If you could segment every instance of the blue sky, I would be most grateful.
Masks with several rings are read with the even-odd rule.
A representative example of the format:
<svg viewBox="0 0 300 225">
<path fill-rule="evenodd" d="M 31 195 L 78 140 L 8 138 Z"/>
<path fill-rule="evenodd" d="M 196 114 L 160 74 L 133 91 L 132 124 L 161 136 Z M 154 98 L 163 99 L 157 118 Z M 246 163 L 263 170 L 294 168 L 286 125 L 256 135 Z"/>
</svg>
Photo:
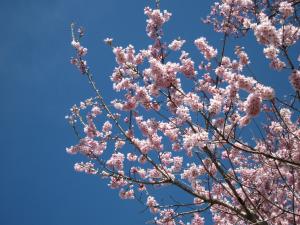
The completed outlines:
<svg viewBox="0 0 300 225">
<path fill-rule="evenodd" d="M 130 43 L 139 49 L 144 48 L 152 42 L 146 37 L 143 8 L 154 1 L 144 0 L 111 1 L 97 0 L 82 1 L 78 0 L 2 0 L 0 11 L 1 36 L 0 40 L 0 74 L 1 78 L 0 87 L 1 97 L 0 128 L 1 154 L 0 163 L 0 225 L 58 225 L 62 224 L 83 225 L 110 225 L 143 224 L 146 220 L 151 218 L 148 212 L 140 213 L 143 208 L 137 201 L 120 201 L 117 192 L 108 189 L 105 182 L 95 177 L 73 172 L 73 164 L 78 158 L 65 154 L 65 147 L 76 143 L 76 139 L 64 118 L 70 106 L 93 95 L 85 79 L 68 62 L 74 51 L 70 46 L 70 23 L 73 21 L 85 27 L 87 33 L 83 43 L 89 50 L 88 60 L 97 82 L 105 93 L 110 96 L 111 84 L 108 78 L 116 64 L 110 49 L 101 42 L 105 37 L 113 37 L 117 44 L 124 46 Z M 189 41 L 186 47 L 194 56 L 198 56 L 191 41 L 200 36 L 207 36 L 217 48 L 221 45 L 220 38 L 212 33 L 212 27 L 201 24 L 200 19 L 208 13 L 210 1 L 196 1 L 164 0 L 161 6 L 172 12 L 173 16 L 166 26 L 166 40 L 174 39 L 179 36 Z M 256 71 L 263 74 L 270 70 L 266 66 L 261 68 L 255 67 Z M 250 54 L 256 56 L 256 52 L 251 49 Z M 258 61 L 263 59 L 258 57 L 250 60 Z M 275 84 L 281 78 L 275 77 Z M 261 80 L 267 80 L 262 75 Z M 286 82 L 282 87 L 288 87 Z"/>
</svg>

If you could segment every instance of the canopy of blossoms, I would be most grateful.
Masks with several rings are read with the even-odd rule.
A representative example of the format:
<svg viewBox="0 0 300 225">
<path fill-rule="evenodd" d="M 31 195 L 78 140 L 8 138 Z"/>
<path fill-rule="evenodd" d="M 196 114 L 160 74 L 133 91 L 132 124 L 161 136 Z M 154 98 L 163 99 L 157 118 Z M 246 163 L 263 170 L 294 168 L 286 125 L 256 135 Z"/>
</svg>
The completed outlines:
<svg viewBox="0 0 300 225">
<path fill-rule="evenodd" d="M 85 155 L 85 161 L 76 163 L 74 167 L 76 171 L 98 176 L 106 180 L 109 188 L 117 189 L 121 199 L 136 199 L 148 207 L 153 216 L 153 223 L 163 225 L 200 225 L 205 223 L 203 214 L 211 216 L 215 224 L 255 224 L 259 225 L 276 224 L 281 225 L 300 224 L 300 93 L 299 47 L 300 27 L 299 8 L 300 0 L 221 0 L 215 2 L 204 22 L 214 26 L 215 31 L 223 35 L 221 49 L 211 45 L 209 39 L 200 36 L 195 40 L 191 41 L 176 39 L 168 43 L 164 41 L 163 25 L 171 19 L 172 13 L 161 9 L 157 0 L 154 8 L 146 7 L 144 11 L 146 18 L 146 31 L 153 44 L 137 51 L 132 44 L 125 47 L 116 46 L 111 38 L 105 39 L 105 43 L 112 48 L 117 63 L 111 75 L 113 90 L 119 93 L 120 98 L 108 101 L 96 84 L 91 69 L 85 59 L 88 49 L 82 46 L 83 31 L 72 24 L 72 44 L 76 53 L 71 61 L 87 79 L 95 93 L 93 97 L 73 106 L 67 118 L 78 138 L 79 143 L 66 149 L 68 153 Z M 251 72 L 251 60 L 243 47 L 237 45 L 235 49 L 224 49 L 231 37 L 242 39 L 253 34 L 262 53 L 269 61 L 270 69 L 283 74 L 281 79 L 288 79 L 291 85 L 284 96 L 277 96 L 271 80 L 266 84 L 258 81 Z M 161 190 L 171 186 L 178 189 L 188 202 L 182 202 L 166 198 L 161 202 Z M 186 43 L 193 43 L 203 61 L 198 66 L 184 49 Z M 168 56 L 172 53 L 178 56 L 176 61 L 171 61 Z M 226 52 L 233 52 L 235 57 L 227 57 Z"/>
</svg>

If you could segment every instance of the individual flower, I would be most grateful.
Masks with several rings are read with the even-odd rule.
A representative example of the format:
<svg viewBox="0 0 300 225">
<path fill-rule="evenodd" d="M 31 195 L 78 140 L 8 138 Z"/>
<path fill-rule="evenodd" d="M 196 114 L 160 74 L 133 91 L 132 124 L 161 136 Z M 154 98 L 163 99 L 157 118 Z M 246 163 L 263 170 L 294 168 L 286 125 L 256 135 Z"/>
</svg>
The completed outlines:
<svg viewBox="0 0 300 225">
<path fill-rule="evenodd" d="M 171 50 L 176 51 L 180 50 L 185 42 L 187 41 L 183 40 L 173 40 L 168 46 Z"/>
<path fill-rule="evenodd" d="M 291 3 L 287 1 L 284 1 L 279 4 L 279 8 L 278 11 L 283 14 L 284 17 L 286 18 L 290 16 L 292 13 L 293 15 L 294 9 Z"/>
<path fill-rule="evenodd" d="M 261 105 L 261 98 L 258 94 L 254 93 L 253 93 L 248 96 L 245 104 L 245 108 L 247 115 L 251 116 L 252 117 L 256 116 L 260 113 Z"/>
<path fill-rule="evenodd" d="M 298 70 L 294 70 L 289 77 L 290 82 L 295 90 L 298 91 L 300 91 L 300 71 Z"/>
</svg>

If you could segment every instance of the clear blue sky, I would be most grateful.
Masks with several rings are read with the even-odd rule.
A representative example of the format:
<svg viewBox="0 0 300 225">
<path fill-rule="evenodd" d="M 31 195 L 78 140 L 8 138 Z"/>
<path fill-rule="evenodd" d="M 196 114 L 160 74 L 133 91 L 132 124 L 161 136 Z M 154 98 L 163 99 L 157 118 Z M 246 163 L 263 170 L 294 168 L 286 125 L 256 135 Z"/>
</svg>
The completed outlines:
<svg viewBox="0 0 300 225">
<path fill-rule="evenodd" d="M 65 153 L 65 147 L 76 143 L 76 140 L 64 117 L 68 113 L 69 107 L 93 94 L 84 78 L 68 62 L 74 51 L 70 46 L 70 23 L 73 21 L 85 27 L 87 35 L 82 43 L 89 48 L 88 62 L 101 88 L 110 96 L 111 84 L 108 78 L 116 63 L 109 48 L 103 44 L 102 40 L 107 37 L 113 37 L 118 45 L 126 46 L 129 42 L 139 49 L 144 48 L 152 42 L 146 37 L 143 9 L 148 3 L 153 5 L 153 1 L 145 0 L 108 1 L 100 0 L 2 0 L 0 11 L 0 27 L 1 31 L 0 42 L 0 74 L 1 78 L 0 87 L 1 94 L 0 129 L 1 152 L 0 163 L 0 225 L 113 225 L 142 224 L 152 217 L 147 213 L 138 213 L 144 208 L 136 201 L 120 201 L 117 191 L 109 190 L 106 183 L 94 177 L 73 172 L 73 163 L 81 157 L 73 157 Z M 213 34 L 211 27 L 201 24 L 200 19 L 208 13 L 210 1 L 174 0 L 170 1 L 162 0 L 162 7 L 172 12 L 174 17 L 166 24 L 167 41 L 179 36 L 189 41 L 185 50 L 195 49 L 191 41 L 200 36 L 207 36 L 216 47 L 222 46 L 219 37 Z M 263 75 L 269 69 L 256 67 L 255 71 Z M 256 56 L 256 52 L 252 49 L 249 56 Z M 192 50 L 192 55 L 199 55 L 196 51 Z M 252 62 L 262 58 L 251 58 Z M 280 79 L 277 73 L 276 83 Z"/>
</svg>

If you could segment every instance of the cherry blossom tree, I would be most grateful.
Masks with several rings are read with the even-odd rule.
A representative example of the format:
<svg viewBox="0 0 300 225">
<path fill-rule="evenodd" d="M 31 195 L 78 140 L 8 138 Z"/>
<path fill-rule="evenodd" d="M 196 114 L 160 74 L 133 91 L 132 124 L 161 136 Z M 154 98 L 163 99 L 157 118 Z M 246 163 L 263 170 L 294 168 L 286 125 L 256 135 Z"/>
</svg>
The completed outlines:
<svg viewBox="0 0 300 225">
<path fill-rule="evenodd" d="M 109 96 L 104 96 L 96 84 L 91 70 L 85 59 L 88 50 L 81 45 L 83 31 L 72 24 L 72 44 L 76 53 L 71 61 L 87 79 L 96 96 L 73 106 L 67 118 L 78 138 L 79 143 L 66 149 L 69 154 L 82 154 L 85 161 L 74 164 L 74 170 L 103 178 L 108 184 L 108 188 L 117 189 L 121 199 L 135 199 L 147 207 L 153 215 L 153 223 L 162 225 L 185 224 L 200 225 L 205 223 L 203 214 L 210 215 L 215 224 L 255 224 L 259 225 L 276 224 L 281 225 L 300 224 L 300 82 L 299 51 L 297 47 L 300 35 L 299 0 L 222 0 L 214 2 L 208 15 L 203 21 L 213 26 L 215 31 L 222 34 L 222 46 L 218 49 L 210 44 L 209 38 L 200 37 L 192 41 L 176 39 L 167 44 L 164 38 L 163 25 L 171 19 L 171 13 L 160 9 L 159 1 L 153 2 L 153 8 L 147 7 L 143 10 L 146 17 L 146 31 L 153 44 L 141 50 L 136 50 L 133 45 L 122 47 L 116 46 L 110 37 L 103 41 L 111 47 L 115 56 L 116 64 L 111 76 L 113 91 L 119 92 L 120 99 L 107 100 Z M 237 45 L 234 49 L 227 49 L 228 42 L 234 37 L 239 41 L 253 34 L 260 53 L 270 61 L 269 68 L 290 81 L 290 88 L 286 90 L 285 96 L 277 96 L 273 82 L 265 84 L 257 80 L 251 69 L 251 60 L 247 54 L 247 49 Z M 198 66 L 183 48 L 189 42 L 193 43 L 203 61 Z M 176 188 L 185 198 L 185 203 L 174 195 L 172 199 L 161 195 L 161 189 Z M 169 57 L 171 53 L 178 54 L 178 61 L 171 61 Z"/>
</svg>

